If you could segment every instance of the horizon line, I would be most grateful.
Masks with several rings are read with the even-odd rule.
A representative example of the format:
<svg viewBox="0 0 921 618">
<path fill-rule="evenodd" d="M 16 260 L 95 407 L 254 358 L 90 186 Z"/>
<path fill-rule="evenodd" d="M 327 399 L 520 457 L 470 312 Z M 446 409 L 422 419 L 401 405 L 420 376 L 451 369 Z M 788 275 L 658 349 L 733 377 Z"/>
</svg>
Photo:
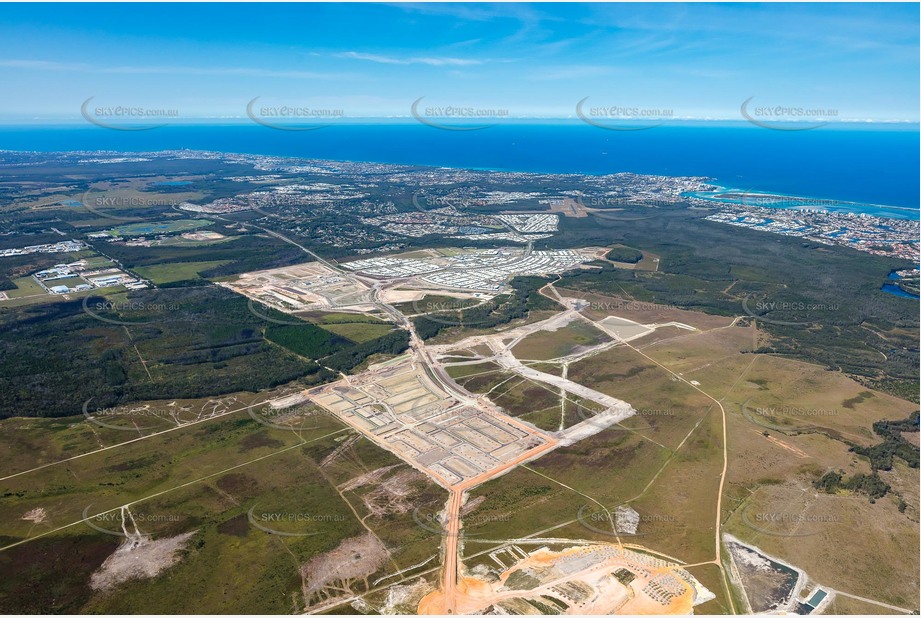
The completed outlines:
<svg viewBox="0 0 921 618">
<path fill-rule="evenodd" d="M 351 116 L 300 118 L 295 122 L 280 122 L 281 126 L 295 126 L 321 124 L 328 126 L 345 125 L 352 121 L 356 122 L 383 121 L 391 122 L 398 121 L 421 122 L 414 115 L 373 115 L 363 116 Z M 165 126 L 177 126 L 201 124 L 217 124 L 223 122 L 230 124 L 256 124 L 247 115 L 241 116 L 189 116 L 181 119 L 151 116 L 146 122 L 136 119 L 132 122 L 118 123 L 122 126 L 131 126 L 166 120 Z M 461 125 L 490 123 L 498 125 L 512 121 L 551 121 L 590 124 L 576 116 L 535 116 L 513 116 L 470 118 L 438 118 L 439 122 Z M 662 125 L 686 122 L 706 123 L 710 122 L 754 124 L 745 118 L 733 117 L 672 117 L 668 118 L 616 118 L 604 119 L 607 124 L 636 124 L 654 121 Z M 837 118 L 833 120 L 803 119 L 772 120 L 772 124 L 819 124 L 824 125 L 847 124 L 899 124 L 904 125 L 921 124 L 921 119 Z M 0 117 L 0 126 L 39 126 L 56 124 L 94 126 L 82 118 L 65 117 L 31 118 L 20 121 L 13 119 Z"/>
</svg>

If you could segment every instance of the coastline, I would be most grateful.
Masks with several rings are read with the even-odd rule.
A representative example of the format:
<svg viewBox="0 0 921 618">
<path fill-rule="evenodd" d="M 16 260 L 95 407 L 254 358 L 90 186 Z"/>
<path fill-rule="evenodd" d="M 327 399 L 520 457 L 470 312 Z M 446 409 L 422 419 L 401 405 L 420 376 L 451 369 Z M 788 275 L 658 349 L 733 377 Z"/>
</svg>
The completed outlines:
<svg viewBox="0 0 921 618">
<path fill-rule="evenodd" d="M 908 220 L 921 220 L 921 209 L 890 205 L 840 200 L 810 196 L 789 194 L 773 191 L 769 192 L 752 189 L 744 189 L 719 185 L 715 185 L 716 189 L 712 191 L 685 192 L 682 196 L 720 203 L 755 206 L 788 210 L 822 211 L 843 214 L 867 215 L 882 218 Z"/>
<path fill-rule="evenodd" d="M 653 176 L 712 178 L 713 184 L 795 196 L 819 196 L 827 200 L 915 209 L 918 205 L 919 134 L 902 126 L 897 130 L 881 126 L 861 125 L 860 130 L 824 128 L 797 134 L 795 149 L 788 134 L 747 125 L 665 126 L 642 132 L 604 131 L 581 123 L 497 125 L 481 131 L 456 132 L 405 122 L 385 124 L 357 124 L 325 127 L 317 131 L 299 133 L 243 124 L 184 124 L 137 132 L 118 131 L 89 125 L 59 125 L 0 126 L 0 149 L 34 152 L 105 151 L 131 153 L 186 149 L 205 151 L 363 163 L 376 163 L 509 173 L 606 175 L 621 172 Z"/>
<path fill-rule="evenodd" d="M 262 152 L 225 151 L 197 148 L 167 148 L 155 150 L 145 149 L 134 150 L 117 149 L 29 150 L 0 148 L 0 154 L 42 154 L 57 155 L 105 153 L 109 154 L 154 155 L 175 152 L 199 153 L 222 156 L 250 156 L 294 160 L 308 160 L 323 163 L 363 165 L 388 165 L 442 170 L 546 176 L 580 176 L 601 177 L 622 174 L 676 178 L 702 178 L 715 188 L 711 191 L 684 192 L 681 196 L 719 203 L 756 206 L 791 210 L 823 211 L 840 214 L 866 215 L 886 219 L 909 220 L 921 220 L 921 209 L 884 204 L 844 200 L 747 188 L 741 189 L 722 184 L 716 176 L 656 173 L 622 170 L 602 172 L 571 171 L 561 172 L 545 172 L 494 167 L 407 163 L 287 154 L 267 154 Z"/>
</svg>

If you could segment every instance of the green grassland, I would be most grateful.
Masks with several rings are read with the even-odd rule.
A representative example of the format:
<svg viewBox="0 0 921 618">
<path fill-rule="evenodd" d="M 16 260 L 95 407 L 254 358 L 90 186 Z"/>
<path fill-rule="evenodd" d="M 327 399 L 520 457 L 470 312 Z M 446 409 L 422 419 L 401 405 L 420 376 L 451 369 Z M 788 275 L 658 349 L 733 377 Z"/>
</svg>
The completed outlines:
<svg viewBox="0 0 921 618">
<path fill-rule="evenodd" d="M 471 372 L 464 376 L 455 378 L 457 382 L 472 392 L 481 393 L 488 393 L 501 384 L 519 379 L 517 375 L 506 370 L 496 371 L 491 371 L 489 366 L 495 363 L 486 363 L 468 366 L 464 366 L 468 371 L 470 367 L 475 367 L 480 369 L 480 371 Z"/>
<path fill-rule="evenodd" d="M 644 353 L 687 378 L 699 381 L 702 389 L 718 398 L 726 410 L 729 441 L 728 470 L 721 517 L 726 531 L 806 571 L 815 580 L 862 596 L 912 608 L 918 579 L 904 574 L 917 572 L 917 490 L 918 470 L 899 463 L 880 475 L 892 488 L 885 497 L 874 500 L 851 490 L 830 494 L 816 491 L 813 483 L 829 470 L 841 470 L 849 477 L 871 473 L 871 460 L 855 451 L 883 442 L 869 427 L 876 421 L 902 419 L 915 407 L 909 402 L 866 388 L 844 375 L 801 361 L 750 353 L 759 333 L 751 327 L 735 327 L 662 340 L 642 348 Z M 685 520 L 686 513 L 707 522 L 700 497 L 714 477 L 699 467 L 717 455 L 708 446 L 721 444 L 717 427 L 718 409 L 713 407 L 677 457 L 633 507 L 639 512 L 664 512 L 674 515 L 675 534 L 665 534 L 654 547 L 686 553 L 685 544 L 697 537 L 704 539 L 713 531 L 689 525 L 697 520 Z M 667 402 L 654 398 L 668 392 L 665 380 L 656 379 L 652 369 L 631 360 L 624 349 L 609 350 L 596 368 L 570 366 L 570 377 L 590 384 L 596 376 L 605 379 L 596 387 L 667 410 Z M 683 424 L 687 411 L 676 406 L 680 415 L 638 417 L 655 425 L 655 433 L 641 432 L 668 446 L 681 436 L 681 431 L 665 433 L 666 426 Z M 879 565 L 909 565 L 898 579 Z M 709 431 L 710 436 L 702 445 L 696 442 Z M 703 400 L 690 406 L 691 411 L 708 402 Z M 703 458 L 686 459 L 697 450 Z M 758 524 L 759 513 L 769 522 Z M 799 515 L 811 518 L 797 524 Z"/>
<path fill-rule="evenodd" d="M 571 322 L 566 326 L 553 331 L 539 331 L 528 336 L 514 346 L 513 352 L 518 359 L 548 360 L 562 357 L 572 354 L 581 348 L 588 347 L 611 341 L 610 337 L 595 327 L 581 320 Z"/>
<path fill-rule="evenodd" d="M 553 432 L 562 428 L 567 428 L 595 415 L 592 407 L 579 398 L 568 393 L 565 394 L 565 416 L 561 404 L 561 396 L 559 390 L 546 384 L 518 376 L 512 372 L 501 370 L 492 361 L 474 364 L 447 367 L 448 374 L 470 391 L 478 393 L 488 394 L 489 399 L 508 414 L 530 423 L 541 429 Z"/>
<path fill-rule="evenodd" d="M 151 281 L 157 285 L 186 280 L 194 280 L 202 278 L 200 273 L 228 264 L 229 260 L 220 260 L 216 261 L 187 262 L 160 264 L 137 267 L 133 270 L 140 276 Z"/>
<path fill-rule="evenodd" d="M 464 378 L 478 374 L 486 374 L 499 371 L 504 371 L 495 362 L 487 361 L 478 363 L 465 365 L 448 366 L 445 371 L 453 378 L 458 381 Z"/>
<path fill-rule="evenodd" d="M 27 276 L 13 280 L 14 285 L 17 286 L 15 290 L 5 292 L 9 298 L 19 298 L 27 296 L 47 294 L 40 284 L 31 276 Z"/>
<path fill-rule="evenodd" d="M 96 255 L 98 256 L 86 258 L 86 269 L 92 269 L 103 268 L 112 265 L 112 261 L 105 257 Z"/>
<path fill-rule="evenodd" d="M 381 323 L 381 319 L 364 314 L 341 312 L 304 312 L 297 315 L 315 324 L 322 326 L 334 324 L 367 323 Z"/>
<path fill-rule="evenodd" d="M 324 329 L 349 340 L 356 343 L 363 343 L 383 336 L 392 331 L 393 329 L 392 325 L 379 322 L 374 323 L 362 322 L 355 322 L 353 323 L 345 323 L 325 324 L 320 327 Z"/>
<path fill-rule="evenodd" d="M 636 415 L 624 420 L 621 424 L 626 430 L 633 431 L 668 448 L 676 448 L 715 405 L 709 398 L 674 377 L 630 348 L 620 347 L 608 350 L 588 359 L 570 365 L 568 378 L 576 382 L 631 403 L 637 411 Z"/>
<path fill-rule="evenodd" d="M 753 329 L 736 327 L 661 341 L 644 348 L 644 352 L 670 369 L 700 381 L 705 389 L 731 403 L 746 414 L 755 426 L 792 434 L 810 432 L 818 432 L 859 445 L 868 446 L 878 441 L 871 428 L 873 422 L 904 417 L 917 408 L 914 404 L 885 393 L 867 390 L 865 386 L 839 373 L 830 371 L 816 364 L 771 356 L 747 353 L 753 348 Z"/>
<path fill-rule="evenodd" d="M 580 513 L 591 513 L 597 506 L 594 499 L 611 509 L 641 494 L 644 488 L 668 460 L 669 452 L 634 433 L 609 429 L 569 447 L 559 448 L 535 461 L 487 483 L 471 492 L 472 498 L 482 496 L 486 499 L 472 514 L 481 524 L 483 537 L 488 539 L 517 538 L 549 529 L 554 532 L 542 536 L 557 536 L 555 527 L 579 521 Z M 592 531 L 580 525 L 571 538 L 583 538 Z"/>
<path fill-rule="evenodd" d="M 382 337 L 393 330 L 393 324 L 371 316 L 362 314 L 339 312 L 312 312 L 298 315 L 325 330 L 356 343 L 364 343 Z"/>
<path fill-rule="evenodd" d="M 837 615 L 891 615 L 892 610 L 876 604 L 870 603 L 844 596 L 837 595 L 830 603 L 826 611 L 828 614 Z"/>
<path fill-rule="evenodd" d="M 315 427 L 297 432 L 275 430 L 260 424 L 243 412 L 228 417 L 157 435 L 111 449 L 5 480 L 5 499 L 0 507 L 0 515 L 5 535 L 20 538 L 33 538 L 81 519 L 84 508 L 91 507 L 90 513 L 101 513 L 126 503 L 181 489 L 188 483 L 218 474 L 269 453 L 280 453 L 285 449 L 300 448 L 304 440 L 345 430 L 331 418 L 316 417 Z M 37 526 L 20 518 L 23 513 L 40 506 L 50 514 L 50 523 Z"/>
<path fill-rule="evenodd" d="M 543 384 L 522 378 L 509 381 L 489 396 L 494 403 L 502 408 L 509 414 L 526 420 L 547 431 L 555 431 L 559 429 L 561 416 L 560 397 L 558 390 L 553 389 Z"/>
<path fill-rule="evenodd" d="M 242 232 L 236 228 L 215 224 L 210 229 L 236 239 L 232 242 L 197 245 L 128 246 L 120 243 L 109 243 L 104 246 L 106 254 L 117 260 L 129 269 L 165 264 L 212 262 L 226 262 L 201 274 L 207 278 L 225 277 L 241 273 L 292 265 L 310 260 L 300 249 L 272 237 L 258 234 L 254 231 Z"/>
<path fill-rule="evenodd" d="M 736 590 L 730 589 L 729 594 L 733 595 L 732 606 L 727 599 L 727 591 L 720 571 L 716 564 L 704 564 L 706 565 L 693 566 L 686 569 L 702 584 L 715 595 L 714 599 L 694 608 L 695 614 L 727 615 L 740 612 L 742 606 Z"/>
<path fill-rule="evenodd" d="M 196 422 L 220 414 L 238 414 L 237 419 L 247 414 L 245 407 L 287 392 L 291 388 L 283 386 L 276 390 L 256 393 L 240 392 L 220 397 L 189 399 L 150 400 L 109 407 L 101 406 L 95 398 L 86 403 L 87 413 L 93 420 L 81 415 L 52 418 L 13 416 L 0 421 L 3 432 L 3 450 L 0 454 L 0 468 L 7 474 L 13 474 L 49 463 L 102 448 L 110 447 L 158 432 L 173 429 L 180 423 Z"/>
<path fill-rule="evenodd" d="M 91 296 L 98 292 L 96 289 L 77 292 L 71 292 L 65 295 L 61 295 L 44 293 L 36 295 L 32 295 L 15 297 L 0 301 L 0 314 L 22 307 L 31 305 L 48 304 L 66 302 Z M 109 292 L 116 292 L 124 289 L 123 286 L 115 286 L 105 289 Z"/>
<path fill-rule="evenodd" d="M 486 499 L 470 513 L 479 525 L 472 527 L 465 533 L 466 543 L 472 552 L 499 544 L 496 540 L 523 537 L 576 519 L 576 509 L 572 508 L 581 498 L 575 493 L 520 467 L 500 477 L 490 481 L 470 492 L 470 501 L 482 497 Z"/>
<path fill-rule="evenodd" d="M 214 222 L 206 219 L 178 219 L 180 220 L 149 222 L 147 221 L 114 227 L 106 232 L 113 236 L 145 236 L 161 234 L 167 234 L 188 231 L 209 226 Z"/>
<path fill-rule="evenodd" d="M 437 554 L 441 537 L 419 527 L 407 513 L 373 514 L 366 507 L 365 495 L 372 488 L 344 493 L 336 488 L 370 470 L 396 465 L 395 474 L 409 469 L 387 452 L 362 439 L 328 415 L 315 416 L 296 431 L 268 428 L 256 422 L 244 412 L 150 438 L 10 480 L 0 511 L 0 563 L 6 576 L 0 584 L 0 610 L 7 612 L 172 613 L 299 613 L 305 610 L 299 566 L 370 528 L 392 555 L 370 580 L 389 574 Z M 128 580 L 105 593 L 90 589 L 89 578 L 121 540 L 79 522 L 88 506 L 91 516 L 128 503 L 140 529 L 156 540 L 183 533 L 193 532 L 177 564 L 153 578 Z M 424 478 L 412 477 L 406 498 L 426 510 L 444 502 L 445 493 Z M 118 532 L 122 523 L 117 511 L 103 518 L 91 518 L 96 526 Z M 20 519 L 21 514 L 41 506 L 51 517 L 38 526 Z M 365 583 L 352 582 L 353 592 L 366 592 Z"/>
<path fill-rule="evenodd" d="M 454 311 L 469 308 L 483 303 L 484 299 L 470 298 L 465 299 L 433 294 L 426 294 L 422 299 L 415 301 L 396 303 L 392 306 L 408 316 L 421 315 L 446 311 Z"/>
<path fill-rule="evenodd" d="M 527 422 L 541 429 L 551 432 L 559 430 L 562 412 L 559 404 L 555 404 L 542 409 L 533 407 L 528 411 L 518 416 L 519 420 Z M 574 423 L 564 423 L 564 428 Z M 568 417 L 571 418 L 575 417 L 575 411 Z"/>
<path fill-rule="evenodd" d="M 759 326 L 770 335 L 757 352 L 787 355 L 845 372 L 871 386 L 917 402 L 918 362 L 918 326 L 917 303 L 881 292 L 880 283 L 890 271 L 911 266 L 903 260 L 874 256 L 841 247 L 830 247 L 798 238 L 792 238 L 701 220 L 705 213 L 676 208 L 659 210 L 657 216 L 631 222 L 629 226 L 591 216 L 584 219 L 561 218 L 561 233 L 546 242 L 550 247 L 563 247 L 594 245 L 611 246 L 612 241 L 661 256 L 657 272 L 619 269 L 606 262 L 597 262 L 601 270 L 575 271 L 564 276 L 559 286 L 589 292 L 622 296 L 634 300 L 728 316 L 746 316 L 743 301 L 756 308 L 759 302 L 776 302 L 774 310 L 760 310 Z"/>
<path fill-rule="evenodd" d="M 719 489 L 723 445 L 721 416 L 715 407 L 705 418 L 682 448 L 675 452 L 652 485 L 646 488 L 629 503 L 642 517 L 638 532 L 649 538 L 639 542 L 670 555 L 679 556 L 690 564 L 714 559 L 716 550 L 715 540 L 717 513 L 716 499 Z"/>
<path fill-rule="evenodd" d="M 849 451 L 845 444 L 818 433 L 785 436 L 772 433 L 767 437 L 740 413 L 729 414 L 731 455 L 723 518 L 725 531 L 806 571 L 814 580 L 854 594 L 904 607 L 917 609 L 918 559 L 917 493 L 905 497 L 909 507 L 900 513 L 899 500 L 893 493 L 871 502 L 866 496 L 847 491 L 831 494 L 815 491 L 812 483 L 829 469 L 842 470 L 849 476 L 871 473 L 869 462 Z M 901 465 L 887 479 L 894 487 L 911 488 L 918 486 L 918 471 Z M 790 447 L 802 452 L 805 456 L 789 452 Z M 766 518 L 771 515 L 777 519 L 773 522 Z"/>
</svg>

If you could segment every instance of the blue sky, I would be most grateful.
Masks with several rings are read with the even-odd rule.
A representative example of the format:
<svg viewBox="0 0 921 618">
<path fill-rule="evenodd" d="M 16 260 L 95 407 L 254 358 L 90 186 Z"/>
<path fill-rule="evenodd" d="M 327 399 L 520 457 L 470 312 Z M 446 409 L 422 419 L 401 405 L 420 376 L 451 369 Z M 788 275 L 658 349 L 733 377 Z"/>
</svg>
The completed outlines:
<svg viewBox="0 0 921 618">
<path fill-rule="evenodd" d="M 593 105 L 669 110 L 675 117 L 740 119 L 740 103 L 754 95 L 756 103 L 837 110 L 840 119 L 919 120 L 919 6 L 915 4 L 841 4 L 378 4 L 170 4 L 5 4 L 0 15 L 0 83 L 4 92 L 0 121 L 79 120 L 80 103 L 93 96 L 95 104 L 178 110 L 181 118 L 244 117 L 247 102 L 258 96 L 262 102 L 342 111 L 347 116 L 408 116 L 412 102 L 423 96 L 426 104 L 506 110 L 510 116 L 574 117 L 576 102 L 588 96 Z"/>
</svg>

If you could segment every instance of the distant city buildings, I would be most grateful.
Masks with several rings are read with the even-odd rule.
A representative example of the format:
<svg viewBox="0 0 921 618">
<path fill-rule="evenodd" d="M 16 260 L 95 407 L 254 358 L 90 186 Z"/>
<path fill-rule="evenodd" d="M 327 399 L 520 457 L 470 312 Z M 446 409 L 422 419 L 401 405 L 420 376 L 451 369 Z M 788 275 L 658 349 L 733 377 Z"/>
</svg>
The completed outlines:
<svg viewBox="0 0 921 618">
<path fill-rule="evenodd" d="M 121 285 L 128 289 L 142 289 L 148 287 L 148 283 L 135 277 L 120 269 L 112 262 L 104 258 L 97 257 L 90 260 L 84 259 L 69 263 L 62 263 L 35 273 L 31 276 L 44 289 L 51 294 L 63 294 L 86 291 L 98 288 L 107 288 Z"/>
<path fill-rule="evenodd" d="M 64 253 L 77 252 L 86 249 L 87 245 L 81 241 L 77 240 L 69 240 L 56 243 L 36 245 L 19 248 L 0 250 L 0 257 L 16 256 L 37 253 Z"/>
<path fill-rule="evenodd" d="M 342 267 L 359 273 L 387 279 L 409 278 L 416 277 L 421 283 L 446 288 L 495 292 L 503 288 L 506 282 L 515 276 L 544 275 L 562 273 L 592 259 L 588 254 L 577 250 L 524 251 L 520 249 L 499 249 L 470 251 L 452 257 L 433 259 L 416 259 L 381 257 L 342 263 Z"/>
<path fill-rule="evenodd" d="M 841 213 L 816 210 L 800 210 L 725 203 L 718 212 L 708 216 L 707 220 L 789 236 L 800 237 L 827 245 L 841 245 L 869 253 L 906 259 L 917 263 L 919 259 L 919 221 L 883 218 L 865 214 Z M 712 208 L 714 202 L 708 200 L 707 205 Z"/>
</svg>

